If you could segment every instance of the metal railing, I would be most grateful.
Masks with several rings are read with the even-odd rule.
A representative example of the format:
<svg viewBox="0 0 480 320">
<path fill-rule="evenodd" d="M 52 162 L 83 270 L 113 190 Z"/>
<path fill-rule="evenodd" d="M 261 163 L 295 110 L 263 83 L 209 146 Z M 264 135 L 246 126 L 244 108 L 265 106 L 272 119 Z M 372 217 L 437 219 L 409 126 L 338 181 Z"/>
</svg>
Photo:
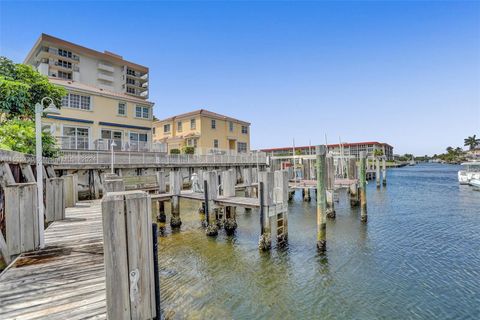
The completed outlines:
<svg viewBox="0 0 480 320">
<path fill-rule="evenodd" d="M 123 142 L 122 139 L 98 139 L 93 141 L 92 145 L 90 145 L 89 137 L 81 136 L 57 136 L 57 146 L 62 150 L 68 151 L 69 150 L 82 150 L 105 151 L 111 150 L 112 141 L 115 142 L 114 150 L 120 151 L 143 152 L 148 152 L 152 151 L 157 152 L 166 152 L 166 148 L 154 143 L 153 145 L 149 142 L 142 141 L 132 142 Z"/>
</svg>

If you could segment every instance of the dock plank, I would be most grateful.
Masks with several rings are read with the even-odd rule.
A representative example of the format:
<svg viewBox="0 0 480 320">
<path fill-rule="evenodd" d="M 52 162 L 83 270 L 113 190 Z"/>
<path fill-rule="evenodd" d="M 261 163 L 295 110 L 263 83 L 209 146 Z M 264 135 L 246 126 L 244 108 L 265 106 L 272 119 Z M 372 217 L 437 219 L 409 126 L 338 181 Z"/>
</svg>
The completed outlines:
<svg viewBox="0 0 480 320">
<path fill-rule="evenodd" d="M 45 239 L 46 247 L 39 251 L 25 253 L 19 256 L 0 276 L 0 319 L 85 319 L 90 318 L 106 320 L 105 276 L 104 267 L 102 219 L 100 201 L 78 203 L 76 207 L 66 208 L 66 219 L 61 221 L 55 221 L 45 230 Z"/>
</svg>

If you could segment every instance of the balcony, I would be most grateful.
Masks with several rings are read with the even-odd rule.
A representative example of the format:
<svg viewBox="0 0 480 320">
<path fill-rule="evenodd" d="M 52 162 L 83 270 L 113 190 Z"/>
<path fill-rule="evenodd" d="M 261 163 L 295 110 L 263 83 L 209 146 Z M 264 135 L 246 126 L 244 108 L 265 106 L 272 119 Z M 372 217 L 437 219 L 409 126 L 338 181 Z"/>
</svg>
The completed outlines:
<svg viewBox="0 0 480 320">
<path fill-rule="evenodd" d="M 102 73 L 98 73 L 97 76 L 97 78 L 101 80 L 110 82 L 114 82 L 114 80 L 115 80 L 113 76 L 107 75 Z"/>
<path fill-rule="evenodd" d="M 90 145 L 89 141 L 89 137 L 81 136 L 56 136 L 57 146 L 62 150 L 83 150 L 106 151 L 110 151 L 112 147 L 111 146 L 113 140 L 116 146 L 114 148 L 115 152 L 116 151 L 145 152 L 149 152 L 153 150 L 157 151 L 162 150 L 162 147 L 155 143 L 152 147 L 150 142 L 140 141 L 123 141 L 120 139 L 98 139 L 93 141 L 93 145 Z"/>
<path fill-rule="evenodd" d="M 98 69 L 112 73 L 114 72 L 114 67 L 112 66 L 107 65 L 99 62 L 97 66 Z"/>
</svg>

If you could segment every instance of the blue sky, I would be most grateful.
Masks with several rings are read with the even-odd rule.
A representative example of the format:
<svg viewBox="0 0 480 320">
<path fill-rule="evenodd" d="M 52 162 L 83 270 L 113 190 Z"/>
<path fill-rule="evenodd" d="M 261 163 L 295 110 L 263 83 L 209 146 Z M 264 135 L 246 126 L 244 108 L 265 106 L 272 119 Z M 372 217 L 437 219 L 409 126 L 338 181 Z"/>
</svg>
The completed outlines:
<svg viewBox="0 0 480 320">
<path fill-rule="evenodd" d="M 150 100 L 156 103 L 154 115 L 161 118 L 196 109 L 204 108 L 252 122 L 251 139 L 253 148 L 288 146 L 294 137 L 297 145 L 325 143 L 325 134 L 329 142 L 383 141 L 392 144 L 396 153 L 434 154 L 442 152 L 446 146 L 462 146 L 464 137 L 474 134 L 480 135 L 480 2 L 272 2 L 216 2 L 103 1 L 8 2 L 0 0 L 0 54 L 21 63 L 41 31 L 100 51 L 109 50 L 150 68 Z"/>
</svg>

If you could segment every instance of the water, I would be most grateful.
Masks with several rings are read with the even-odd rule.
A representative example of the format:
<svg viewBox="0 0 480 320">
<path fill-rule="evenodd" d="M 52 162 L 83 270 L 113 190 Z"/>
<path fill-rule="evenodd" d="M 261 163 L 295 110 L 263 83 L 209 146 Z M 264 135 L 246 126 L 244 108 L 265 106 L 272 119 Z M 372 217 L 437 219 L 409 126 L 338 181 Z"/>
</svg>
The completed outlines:
<svg viewBox="0 0 480 320">
<path fill-rule="evenodd" d="M 388 188 L 377 190 L 374 182 L 368 185 L 368 225 L 360 224 L 359 209 L 350 210 L 345 194 L 340 194 L 340 202 L 336 204 L 337 219 L 327 223 L 327 254 L 321 255 L 316 252 L 316 202 L 304 203 L 299 192 L 289 208 L 289 246 L 284 249 L 273 248 L 271 252 L 263 253 L 258 251 L 259 219 L 257 212 L 237 214 L 238 228 L 234 236 L 228 238 L 222 230 L 216 240 L 205 236 L 196 210 L 198 203 L 182 201 L 181 208 L 183 224 L 181 232 L 172 234 L 169 227 L 160 239 L 159 256 L 162 308 L 169 317 L 177 319 L 480 319 L 480 193 L 467 186 L 458 186 L 456 175 L 459 167 L 429 164 L 388 170 Z"/>
</svg>

